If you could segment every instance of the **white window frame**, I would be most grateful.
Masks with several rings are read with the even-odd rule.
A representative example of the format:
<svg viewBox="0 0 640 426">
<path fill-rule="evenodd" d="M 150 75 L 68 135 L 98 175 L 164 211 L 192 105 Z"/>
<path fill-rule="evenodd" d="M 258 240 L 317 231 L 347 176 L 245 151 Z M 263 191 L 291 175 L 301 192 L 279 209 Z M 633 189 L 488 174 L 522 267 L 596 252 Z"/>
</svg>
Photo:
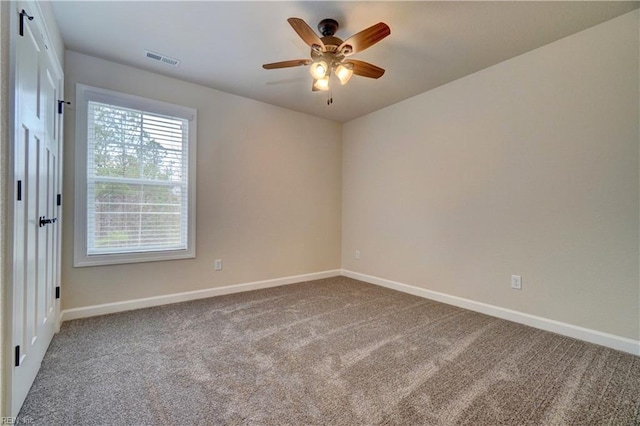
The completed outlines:
<svg viewBox="0 0 640 426">
<path fill-rule="evenodd" d="M 75 183 L 74 194 L 75 198 L 74 237 L 74 266 L 79 267 L 183 259 L 196 257 L 195 235 L 196 193 L 196 155 L 197 113 L 196 109 L 86 85 L 76 83 L 75 171 Z M 87 246 L 87 136 L 88 102 L 92 101 L 185 119 L 189 121 L 187 154 L 188 158 L 187 248 L 182 250 L 168 250 L 87 255 Z"/>
</svg>

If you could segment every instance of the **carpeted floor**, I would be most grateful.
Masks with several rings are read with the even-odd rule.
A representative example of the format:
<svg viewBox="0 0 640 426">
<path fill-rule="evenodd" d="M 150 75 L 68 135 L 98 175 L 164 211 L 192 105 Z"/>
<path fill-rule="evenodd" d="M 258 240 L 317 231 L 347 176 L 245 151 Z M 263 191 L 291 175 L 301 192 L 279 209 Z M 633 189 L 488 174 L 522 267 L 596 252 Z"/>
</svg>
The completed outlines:
<svg viewBox="0 0 640 426">
<path fill-rule="evenodd" d="M 640 358 L 631 355 L 343 277 L 335 278 L 67 322 L 54 338 L 20 415 L 38 425 L 361 425 L 365 424 L 434 425 L 468 424 L 473 425 L 640 425 Z"/>
</svg>

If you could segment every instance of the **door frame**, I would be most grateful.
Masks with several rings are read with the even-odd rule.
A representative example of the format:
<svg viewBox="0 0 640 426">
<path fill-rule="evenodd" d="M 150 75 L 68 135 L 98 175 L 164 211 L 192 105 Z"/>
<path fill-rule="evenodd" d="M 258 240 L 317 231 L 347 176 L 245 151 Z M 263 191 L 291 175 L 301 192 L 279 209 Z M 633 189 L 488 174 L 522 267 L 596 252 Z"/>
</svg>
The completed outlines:
<svg viewBox="0 0 640 426">
<path fill-rule="evenodd" d="M 33 0 L 9 1 L 8 6 L 3 9 L 2 13 L 9 13 L 9 40 L 8 98 L 4 103 L 7 128 L 4 135 L 8 136 L 6 143 L 6 158 L 3 163 L 5 183 L 5 197 L 3 201 L 4 229 L 4 236 L 1 242 L 5 250 L 2 268 L 4 272 L 2 278 L 2 331 L 1 335 L 2 349 L 1 359 L 2 367 L 0 398 L 0 417 L 16 417 L 18 413 L 12 413 L 14 356 L 13 343 L 13 310 L 14 287 L 13 266 L 14 260 L 13 245 L 15 236 L 14 223 L 14 214 L 16 195 L 15 170 L 15 144 L 17 140 L 16 109 L 16 46 L 19 29 L 19 13 L 24 7 L 36 18 L 31 22 L 42 36 L 47 47 L 46 53 L 61 78 L 58 90 L 61 99 L 64 95 L 64 70 L 52 44 L 52 39 L 39 3 Z M 58 190 L 61 194 L 63 181 L 63 119 L 60 115 L 57 131 L 59 140 L 58 149 L 59 166 L 58 171 Z M 58 257 L 61 258 L 62 222 L 62 210 L 60 206 L 58 217 Z M 59 331 L 61 320 L 60 299 L 55 299 L 55 332 Z M 60 287 L 61 267 L 59 263 L 56 274 L 56 285 Z"/>
</svg>

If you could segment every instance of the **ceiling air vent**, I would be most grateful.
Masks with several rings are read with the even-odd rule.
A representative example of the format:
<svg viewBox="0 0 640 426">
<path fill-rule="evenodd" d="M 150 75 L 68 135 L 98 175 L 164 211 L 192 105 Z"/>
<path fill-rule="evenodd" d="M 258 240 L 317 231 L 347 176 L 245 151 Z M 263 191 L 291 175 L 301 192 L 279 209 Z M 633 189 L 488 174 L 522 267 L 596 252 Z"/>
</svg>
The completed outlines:
<svg viewBox="0 0 640 426">
<path fill-rule="evenodd" d="M 145 54 L 146 58 L 156 61 L 164 63 L 175 67 L 179 66 L 180 62 L 179 60 L 170 57 L 157 53 L 151 51 L 145 50 Z"/>
</svg>

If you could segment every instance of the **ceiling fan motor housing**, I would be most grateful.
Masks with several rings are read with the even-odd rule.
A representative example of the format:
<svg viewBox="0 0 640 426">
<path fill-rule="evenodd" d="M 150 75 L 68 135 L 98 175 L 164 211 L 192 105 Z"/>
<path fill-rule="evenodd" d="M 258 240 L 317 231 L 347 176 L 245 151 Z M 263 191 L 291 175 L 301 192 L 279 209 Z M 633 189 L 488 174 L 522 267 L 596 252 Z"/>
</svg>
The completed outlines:
<svg viewBox="0 0 640 426">
<path fill-rule="evenodd" d="M 325 36 L 321 38 L 321 40 L 325 46 L 325 48 L 327 52 L 336 52 L 338 48 L 342 43 L 342 39 L 332 36 Z"/>
<path fill-rule="evenodd" d="M 332 36 L 335 34 L 339 27 L 339 23 L 336 21 L 332 19 L 323 19 L 318 25 L 318 29 L 320 33 L 324 36 Z"/>
</svg>

